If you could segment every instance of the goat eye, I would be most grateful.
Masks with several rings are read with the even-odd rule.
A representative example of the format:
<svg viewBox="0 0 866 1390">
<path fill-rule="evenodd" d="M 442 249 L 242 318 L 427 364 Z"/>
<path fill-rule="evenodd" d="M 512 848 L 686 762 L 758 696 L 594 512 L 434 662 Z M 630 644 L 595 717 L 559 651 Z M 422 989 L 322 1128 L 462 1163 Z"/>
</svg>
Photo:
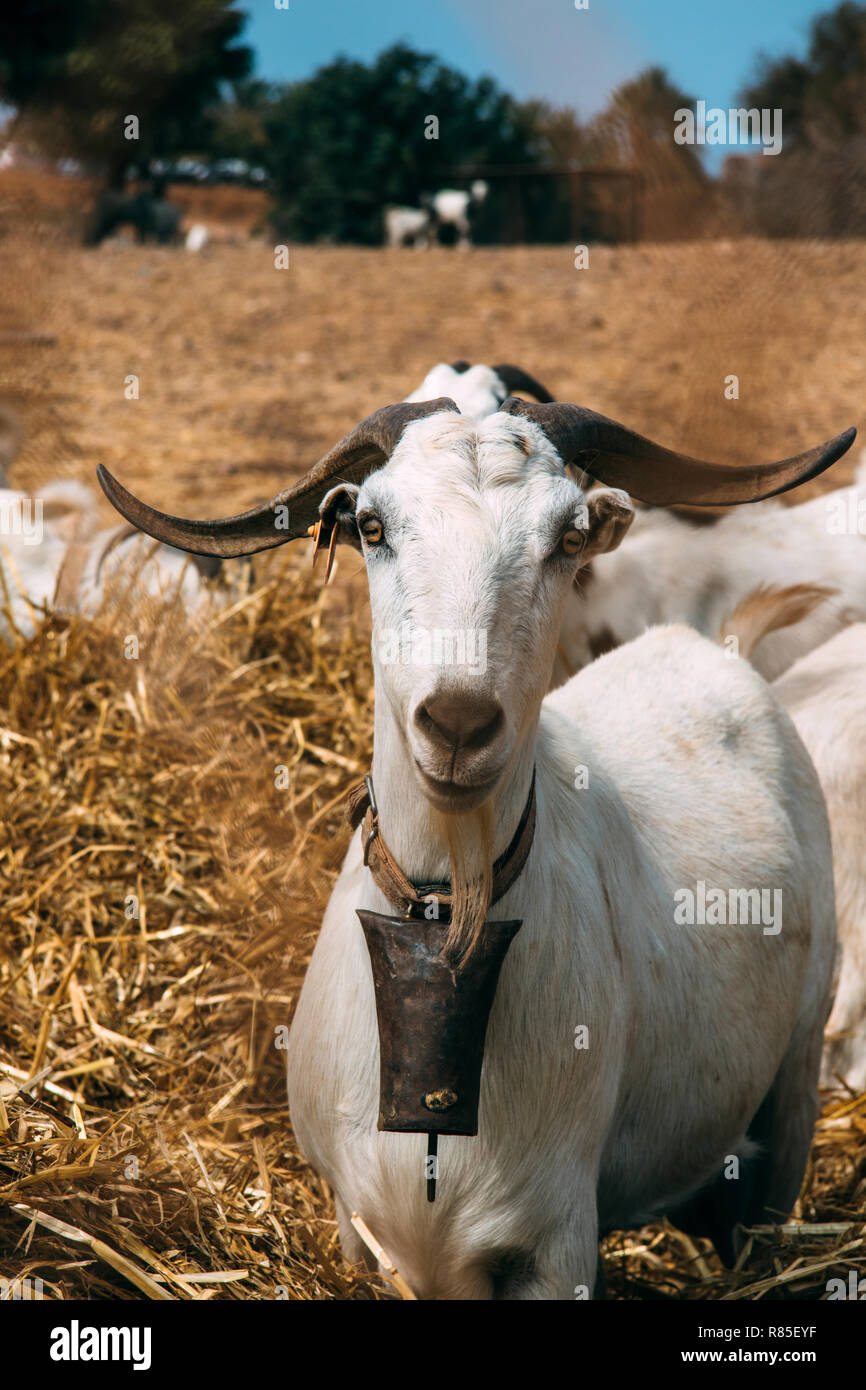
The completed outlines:
<svg viewBox="0 0 866 1390">
<path fill-rule="evenodd" d="M 380 544 L 383 538 L 383 528 L 380 522 L 375 518 L 367 518 L 360 524 L 360 529 L 365 541 L 372 546 Z"/>
<path fill-rule="evenodd" d="M 561 543 L 562 549 L 566 555 L 575 556 L 579 554 L 584 547 L 586 542 L 586 536 L 585 532 L 571 529 L 565 532 L 562 538 Z"/>
</svg>

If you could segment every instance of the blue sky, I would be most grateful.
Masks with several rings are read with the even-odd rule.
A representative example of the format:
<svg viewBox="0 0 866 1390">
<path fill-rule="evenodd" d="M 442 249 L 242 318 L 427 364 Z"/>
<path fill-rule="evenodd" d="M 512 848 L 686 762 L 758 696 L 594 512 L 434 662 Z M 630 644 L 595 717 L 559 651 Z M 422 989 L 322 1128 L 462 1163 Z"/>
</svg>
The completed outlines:
<svg viewBox="0 0 866 1390">
<path fill-rule="evenodd" d="M 259 76 L 286 81 L 304 77 L 340 53 L 367 61 L 390 44 L 403 38 L 419 49 L 436 52 L 443 60 L 471 76 L 489 73 L 517 97 L 542 97 L 557 104 L 572 105 L 584 119 L 601 109 L 612 89 L 650 63 L 665 65 L 676 84 L 711 106 L 731 107 L 741 84 L 751 76 L 760 51 L 776 56 L 804 53 L 811 18 L 833 7 L 835 0 L 589 0 L 589 10 L 577 12 L 573 0 L 288 0 L 289 9 L 277 11 L 273 0 L 248 0 L 249 21 L 246 38 L 256 51 Z"/>
</svg>

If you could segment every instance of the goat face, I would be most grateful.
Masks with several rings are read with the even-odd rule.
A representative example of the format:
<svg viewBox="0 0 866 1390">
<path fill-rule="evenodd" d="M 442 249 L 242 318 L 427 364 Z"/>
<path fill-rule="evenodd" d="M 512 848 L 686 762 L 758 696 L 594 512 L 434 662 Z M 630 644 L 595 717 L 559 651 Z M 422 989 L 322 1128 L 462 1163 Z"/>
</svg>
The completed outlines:
<svg viewBox="0 0 866 1390">
<path fill-rule="evenodd" d="M 628 496 L 617 489 L 600 489 L 589 504 L 581 489 L 565 474 L 558 454 L 536 424 L 500 413 L 477 424 L 450 413 L 411 424 L 387 464 L 368 478 L 356 497 L 355 518 L 367 565 L 373 621 L 373 650 L 377 699 L 386 701 L 407 746 L 424 795 L 442 811 L 470 810 L 488 798 L 519 745 L 532 730 L 549 683 L 563 606 L 578 569 L 593 554 L 618 544 L 633 516 Z"/>
<path fill-rule="evenodd" d="M 390 705 L 427 797 L 445 810 L 471 809 L 486 801 L 519 745 L 531 734 L 549 678 L 563 605 L 578 569 L 596 554 L 616 548 L 633 516 L 623 485 L 649 504 L 728 505 L 777 495 L 823 472 L 852 445 L 854 429 L 796 456 L 742 470 L 678 454 L 583 406 L 558 402 L 529 403 L 509 396 L 500 411 L 475 425 L 446 397 L 384 406 L 356 426 L 295 485 L 247 512 L 220 520 L 191 520 L 160 513 L 128 492 L 103 468 L 98 469 L 101 485 L 122 515 L 163 543 L 201 555 L 227 558 L 255 553 L 307 535 L 348 538 L 365 548 L 371 591 L 379 695 Z M 584 495 L 563 470 L 587 465 L 595 478 L 615 486 Z"/>
</svg>

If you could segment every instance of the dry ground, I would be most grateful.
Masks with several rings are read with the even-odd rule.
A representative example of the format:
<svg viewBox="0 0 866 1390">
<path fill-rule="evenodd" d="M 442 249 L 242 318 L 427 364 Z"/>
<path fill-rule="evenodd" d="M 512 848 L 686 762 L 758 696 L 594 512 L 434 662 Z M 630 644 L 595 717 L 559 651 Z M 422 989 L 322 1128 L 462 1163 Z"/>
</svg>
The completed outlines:
<svg viewBox="0 0 866 1390">
<path fill-rule="evenodd" d="M 94 623 L 55 617 L 0 665 L 0 786 L 4 800 L 0 869 L 0 1211 L 0 1276 L 40 1273 L 55 1297 L 372 1298 L 383 1286 L 341 1264 L 328 1192 L 296 1155 L 287 1120 L 274 1028 L 287 1021 L 346 839 L 339 799 L 368 765 L 370 696 L 362 578 L 356 558 L 343 559 L 324 597 L 310 579 L 306 554 L 274 558 L 256 569 L 257 589 L 226 618 L 202 631 L 145 611 L 110 610 Z M 515 360 L 564 398 L 588 404 L 688 453 L 735 460 L 793 453 L 864 419 L 866 245 L 735 242 L 592 249 L 589 270 L 574 269 L 572 248 L 408 252 L 292 247 L 290 269 L 275 270 L 273 245 L 257 238 L 201 254 L 114 244 L 89 252 L 70 246 L 62 224 L 47 222 L 27 238 L 16 225 L 0 245 L 0 393 L 18 404 L 26 434 L 12 481 L 31 490 L 60 473 L 90 481 L 99 461 L 157 507 L 207 517 L 243 509 L 286 485 L 370 409 L 406 394 L 437 359 Z M 800 1207 L 809 1228 L 756 1236 L 738 1273 L 661 1227 L 611 1240 L 606 1269 L 613 1293 L 621 1297 L 822 1296 L 828 1275 L 862 1265 L 866 1187 L 866 1097 L 829 1100 Z M 140 663 L 124 662 L 120 639 L 131 627 L 143 637 Z M 291 766 L 291 792 L 274 791 L 274 764 Z M 847 458 L 816 489 L 850 479 Z M 145 906 L 137 920 L 123 913 L 130 892 Z M 725 378 L 739 377 L 739 400 L 724 399 Z M 124 397 L 128 376 L 139 377 L 139 400 Z M 54 342 L 24 341 L 23 332 L 48 334 Z"/>
</svg>

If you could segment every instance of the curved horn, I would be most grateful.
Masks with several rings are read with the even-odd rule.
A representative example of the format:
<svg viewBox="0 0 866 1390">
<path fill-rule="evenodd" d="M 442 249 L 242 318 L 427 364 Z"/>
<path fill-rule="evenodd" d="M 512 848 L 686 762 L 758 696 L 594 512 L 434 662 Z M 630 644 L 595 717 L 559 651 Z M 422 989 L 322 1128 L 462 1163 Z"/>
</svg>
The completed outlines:
<svg viewBox="0 0 866 1390">
<path fill-rule="evenodd" d="M 562 403 L 535 405 L 510 396 L 501 407 L 502 412 L 521 415 L 540 426 L 567 466 L 572 463 L 605 484 L 623 488 L 637 499 L 656 505 L 686 504 L 697 507 L 755 502 L 782 493 L 819 475 L 849 449 L 857 432 L 852 428 L 816 447 L 786 459 L 765 464 L 737 466 L 707 462 L 668 450 L 622 425 L 584 407 Z"/>
<path fill-rule="evenodd" d="M 312 524 L 319 520 L 319 502 L 335 481 L 357 483 L 389 458 L 407 426 L 415 420 L 442 411 L 458 411 L 451 398 L 441 397 L 431 401 L 395 404 L 379 409 L 352 430 L 297 483 L 268 502 L 243 513 L 223 519 L 202 521 L 179 518 L 153 509 L 131 494 L 100 464 L 96 470 L 99 482 L 112 505 L 133 525 L 162 542 L 194 554 L 227 557 L 235 557 L 255 553 L 307 535 Z"/>
<path fill-rule="evenodd" d="M 553 403 L 555 399 L 543 385 L 520 367 L 512 364 L 505 363 L 495 365 L 491 368 L 500 378 L 510 397 L 516 392 L 521 392 L 531 395 L 540 403 Z"/>
</svg>

